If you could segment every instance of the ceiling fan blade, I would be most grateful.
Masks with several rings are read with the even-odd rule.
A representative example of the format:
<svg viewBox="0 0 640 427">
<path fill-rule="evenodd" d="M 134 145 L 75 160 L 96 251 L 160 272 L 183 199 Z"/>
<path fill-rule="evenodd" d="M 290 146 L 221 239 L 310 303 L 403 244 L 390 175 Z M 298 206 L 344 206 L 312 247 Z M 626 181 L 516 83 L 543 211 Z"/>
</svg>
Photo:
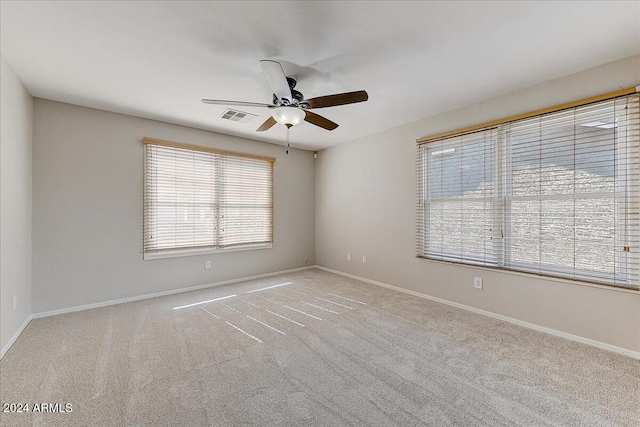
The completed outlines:
<svg viewBox="0 0 640 427">
<path fill-rule="evenodd" d="M 286 99 L 291 102 L 292 100 L 292 95 L 290 87 L 283 69 L 280 63 L 272 60 L 259 60 L 264 74 L 273 92 L 278 99 Z"/>
<path fill-rule="evenodd" d="M 275 119 L 274 118 L 270 116 L 256 131 L 261 132 L 261 131 L 265 131 L 269 129 L 274 125 L 277 123 Z"/>
<path fill-rule="evenodd" d="M 321 108 L 363 102 L 368 100 L 368 95 L 365 90 L 324 96 L 309 99 L 302 101 L 310 105 L 308 108 Z"/>
<path fill-rule="evenodd" d="M 206 104 L 210 104 L 230 106 L 237 106 L 258 107 L 275 108 L 275 105 L 270 104 L 256 103 L 252 102 L 236 101 L 222 100 L 202 99 L 202 102 Z"/>
<path fill-rule="evenodd" d="M 304 120 L 308 122 L 328 130 L 330 131 L 336 129 L 339 125 L 326 118 L 314 113 L 309 111 L 305 111 L 305 116 Z"/>
</svg>

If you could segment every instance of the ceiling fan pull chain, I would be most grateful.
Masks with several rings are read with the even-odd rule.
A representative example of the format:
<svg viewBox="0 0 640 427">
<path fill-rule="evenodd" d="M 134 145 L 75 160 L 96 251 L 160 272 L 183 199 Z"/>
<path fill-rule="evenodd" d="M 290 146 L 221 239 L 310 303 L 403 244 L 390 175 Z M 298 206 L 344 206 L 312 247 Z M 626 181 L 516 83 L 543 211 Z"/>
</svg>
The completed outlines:
<svg viewBox="0 0 640 427">
<path fill-rule="evenodd" d="M 289 140 L 289 133 L 290 127 L 286 127 L 286 132 L 287 148 L 286 153 L 288 156 L 289 152 L 290 145 Z"/>
</svg>

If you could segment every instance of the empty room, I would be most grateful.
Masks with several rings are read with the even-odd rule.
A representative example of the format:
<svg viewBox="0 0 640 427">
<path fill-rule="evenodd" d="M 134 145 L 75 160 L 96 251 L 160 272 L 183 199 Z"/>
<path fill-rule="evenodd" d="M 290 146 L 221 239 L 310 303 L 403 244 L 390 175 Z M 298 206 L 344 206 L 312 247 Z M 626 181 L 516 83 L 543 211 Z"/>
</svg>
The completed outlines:
<svg viewBox="0 0 640 427">
<path fill-rule="evenodd" d="M 0 99 L 0 426 L 640 426 L 640 1 L 0 1 L 0 6 L 1 78 Z"/>
</svg>

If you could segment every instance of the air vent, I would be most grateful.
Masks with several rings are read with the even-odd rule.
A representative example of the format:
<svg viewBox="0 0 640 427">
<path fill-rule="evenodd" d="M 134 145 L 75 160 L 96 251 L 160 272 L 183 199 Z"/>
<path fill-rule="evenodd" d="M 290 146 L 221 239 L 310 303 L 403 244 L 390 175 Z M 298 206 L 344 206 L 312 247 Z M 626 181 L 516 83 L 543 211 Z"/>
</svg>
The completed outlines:
<svg viewBox="0 0 640 427">
<path fill-rule="evenodd" d="M 222 119 L 234 121 L 244 123 L 246 123 L 258 116 L 250 113 L 238 111 L 237 110 L 227 109 L 221 116 Z"/>
</svg>

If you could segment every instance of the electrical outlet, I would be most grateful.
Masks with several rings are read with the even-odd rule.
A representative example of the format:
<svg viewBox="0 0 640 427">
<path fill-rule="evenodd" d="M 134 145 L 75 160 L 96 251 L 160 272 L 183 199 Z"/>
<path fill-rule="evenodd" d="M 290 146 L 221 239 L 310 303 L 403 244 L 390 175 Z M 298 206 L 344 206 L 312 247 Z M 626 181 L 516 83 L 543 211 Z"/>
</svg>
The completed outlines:
<svg viewBox="0 0 640 427">
<path fill-rule="evenodd" d="M 12 298 L 12 309 L 15 310 L 16 310 L 17 306 L 17 295 L 14 295 Z"/>
<path fill-rule="evenodd" d="M 351 253 L 347 253 L 347 261 L 350 262 L 352 261 L 352 257 Z"/>
<path fill-rule="evenodd" d="M 205 269 L 211 269 L 211 261 L 205 261 Z"/>
<path fill-rule="evenodd" d="M 483 279 L 479 277 L 474 277 L 474 288 L 479 289 L 483 289 Z"/>
<path fill-rule="evenodd" d="M 366 264 L 367 262 L 367 257 L 365 256 L 363 256 L 362 259 L 363 264 Z"/>
</svg>

